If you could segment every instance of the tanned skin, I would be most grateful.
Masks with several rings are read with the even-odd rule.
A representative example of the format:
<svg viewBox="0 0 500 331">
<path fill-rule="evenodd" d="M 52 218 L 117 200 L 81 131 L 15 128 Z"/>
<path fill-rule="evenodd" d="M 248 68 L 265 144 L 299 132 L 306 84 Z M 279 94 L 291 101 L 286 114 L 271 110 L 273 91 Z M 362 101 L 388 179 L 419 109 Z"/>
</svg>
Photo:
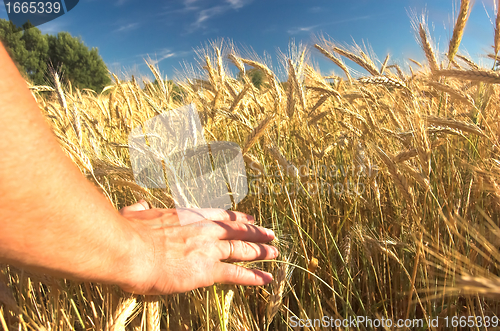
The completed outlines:
<svg viewBox="0 0 500 331">
<path fill-rule="evenodd" d="M 2 44 L 0 45 L 0 262 L 60 277 L 118 285 L 128 292 L 139 294 L 162 294 L 179 293 L 218 283 L 227 283 L 243 285 L 263 285 L 272 281 L 271 274 L 258 270 L 251 270 L 223 261 L 230 256 L 230 239 L 234 245 L 233 261 L 249 261 L 275 258 L 279 252 L 273 247 L 265 244 L 274 238 L 273 232 L 253 224 L 253 217 L 239 212 L 220 211 L 215 218 L 181 226 L 175 209 L 149 209 L 144 201 L 117 211 L 111 204 L 81 173 L 61 149 L 24 81 Z"/>
</svg>

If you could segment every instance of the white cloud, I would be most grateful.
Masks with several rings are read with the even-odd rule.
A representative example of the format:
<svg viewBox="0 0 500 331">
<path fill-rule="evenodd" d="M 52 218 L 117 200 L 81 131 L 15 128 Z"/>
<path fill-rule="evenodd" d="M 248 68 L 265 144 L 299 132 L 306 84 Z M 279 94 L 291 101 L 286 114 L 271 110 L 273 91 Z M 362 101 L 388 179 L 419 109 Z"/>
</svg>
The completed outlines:
<svg viewBox="0 0 500 331">
<path fill-rule="evenodd" d="M 236 10 L 241 8 L 251 2 L 251 0 L 225 0 L 227 4 L 221 5 L 216 6 L 200 10 L 197 17 L 196 21 L 191 24 L 190 32 L 194 32 L 196 30 L 200 28 L 206 28 L 205 23 L 214 17 L 219 16 L 223 14 L 229 10 Z M 186 1 L 195 2 L 192 0 L 184 0 Z"/>
<path fill-rule="evenodd" d="M 287 31 L 290 34 L 297 34 L 303 32 L 309 32 L 321 26 L 322 25 L 314 25 L 312 26 L 302 27 L 298 27 L 292 28 Z"/>
<path fill-rule="evenodd" d="M 195 26 L 201 26 L 203 22 L 207 21 L 213 17 L 221 14 L 228 10 L 229 9 L 225 6 L 218 6 L 210 8 L 206 9 L 203 9 L 198 15 L 198 19 L 192 24 Z"/>
<path fill-rule="evenodd" d="M 117 0 L 116 4 L 117 6 L 121 6 L 125 4 L 125 3 L 129 1 L 130 0 Z"/>
<path fill-rule="evenodd" d="M 139 27 L 139 23 L 128 23 L 130 24 L 123 25 L 113 31 L 114 32 L 125 32 L 134 30 L 138 28 Z"/>
<path fill-rule="evenodd" d="M 307 10 L 311 13 L 319 13 L 324 10 L 322 9 L 324 8 L 317 6 L 313 7 L 312 7 Z"/>
<path fill-rule="evenodd" d="M 248 1 L 242 0 L 226 0 L 226 2 L 228 2 L 232 8 L 237 9 L 238 9 L 246 5 Z"/>
<path fill-rule="evenodd" d="M 44 35 L 45 34 L 56 34 L 62 31 L 66 30 L 66 26 L 69 25 L 62 19 L 64 18 L 60 17 L 58 19 L 42 24 L 38 27 Z"/>
<path fill-rule="evenodd" d="M 188 55 L 192 53 L 194 51 L 172 51 L 171 49 L 167 48 L 163 48 L 158 51 L 154 52 L 154 56 L 153 56 L 149 53 L 136 55 L 139 57 L 147 59 L 149 63 L 155 65 L 164 60 L 169 58 L 180 57 Z"/>
<path fill-rule="evenodd" d="M 304 32 L 304 33 L 313 31 L 318 28 L 326 26 L 344 23 L 362 20 L 365 20 L 370 19 L 376 16 L 377 15 L 364 15 L 366 16 L 362 16 L 350 18 L 342 20 L 337 20 L 326 23 L 309 26 L 301 27 L 294 27 L 287 30 L 288 34 L 296 34 Z"/>
</svg>

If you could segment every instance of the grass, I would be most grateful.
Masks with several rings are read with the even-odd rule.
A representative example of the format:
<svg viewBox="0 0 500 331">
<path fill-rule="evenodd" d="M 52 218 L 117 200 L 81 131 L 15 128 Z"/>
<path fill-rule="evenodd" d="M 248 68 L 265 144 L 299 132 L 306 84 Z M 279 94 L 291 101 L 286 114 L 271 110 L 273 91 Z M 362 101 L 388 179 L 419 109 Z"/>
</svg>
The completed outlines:
<svg viewBox="0 0 500 331">
<path fill-rule="evenodd" d="M 93 181 L 118 209 L 143 197 L 157 207 L 174 207 L 168 190 L 145 189 L 136 184 L 129 163 L 127 139 L 132 128 L 161 113 L 194 102 L 201 115 L 207 140 L 237 142 L 244 151 L 251 193 L 237 205 L 237 210 L 255 215 L 258 224 L 275 229 L 281 254 L 277 261 L 256 262 L 251 265 L 273 272 L 276 280 L 266 288 L 217 285 L 183 294 L 153 297 L 129 297 L 116 287 L 54 279 L 4 265 L 0 271 L 0 327 L 23 330 L 125 330 L 286 330 L 292 315 L 302 319 L 341 318 L 356 316 L 396 319 L 439 318 L 442 324 L 446 316 L 497 316 L 499 312 L 500 180 L 498 73 L 480 67 L 458 51 L 468 11 L 464 0 L 457 31 L 447 56 L 435 52 L 424 22 L 414 22 L 427 61 L 408 73 L 387 58 L 379 67 L 357 44 L 348 49 L 322 37 L 314 47 L 341 68 L 347 79 L 325 76 L 307 60 L 315 49 L 291 44 L 288 54 L 281 54 L 283 72 L 289 73 L 286 84 L 278 81 L 276 72 L 261 60 L 242 56 L 230 43 L 217 42 L 200 51 L 199 67 L 178 83 L 184 92 L 180 96 L 152 64 L 150 68 L 160 84 L 141 88 L 135 78 L 129 82 L 117 80 L 101 94 L 64 85 L 53 72 L 54 87 L 32 87 L 32 91 L 61 145 L 89 180 Z M 262 70 L 266 80 L 258 90 L 250 81 L 249 70 Z M 355 71 L 343 62 L 342 56 L 368 74 L 355 80 Z"/>
</svg>

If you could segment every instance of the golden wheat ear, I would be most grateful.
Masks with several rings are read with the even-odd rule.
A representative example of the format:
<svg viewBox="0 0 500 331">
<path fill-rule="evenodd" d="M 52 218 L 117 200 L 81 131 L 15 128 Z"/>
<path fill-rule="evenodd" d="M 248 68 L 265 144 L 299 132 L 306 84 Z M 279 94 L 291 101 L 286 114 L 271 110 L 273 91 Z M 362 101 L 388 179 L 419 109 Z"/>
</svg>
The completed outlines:
<svg viewBox="0 0 500 331">
<path fill-rule="evenodd" d="M 458 51 L 462 38 L 466 24 L 470 14 L 470 9 L 471 5 L 470 0 L 462 0 L 461 3 L 458 17 L 457 18 L 453 32 L 453 34 L 449 44 L 448 54 L 448 58 L 451 63 L 455 56 Z"/>
</svg>

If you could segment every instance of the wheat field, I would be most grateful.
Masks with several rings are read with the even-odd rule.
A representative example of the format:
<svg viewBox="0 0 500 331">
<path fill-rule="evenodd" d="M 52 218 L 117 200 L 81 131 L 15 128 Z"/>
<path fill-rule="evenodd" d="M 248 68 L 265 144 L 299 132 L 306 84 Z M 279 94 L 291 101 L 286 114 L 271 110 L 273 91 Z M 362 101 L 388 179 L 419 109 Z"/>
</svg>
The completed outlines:
<svg viewBox="0 0 500 331">
<path fill-rule="evenodd" d="M 429 319 L 456 316 L 494 317 L 500 315 L 500 218 L 500 121 L 500 72 L 481 67 L 459 50 L 470 7 L 469 0 L 463 0 L 447 53 L 436 51 L 424 18 L 412 19 L 426 63 L 410 59 L 404 64 L 392 62 L 388 55 L 383 62 L 358 45 L 342 45 L 320 36 L 312 48 L 291 43 L 287 53 L 279 54 L 280 68 L 274 68 L 264 59 L 242 55 L 230 41 L 216 41 L 197 51 L 199 62 L 188 69 L 176 88 L 150 63 L 149 67 L 158 83 L 118 80 L 99 94 L 89 90 L 79 90 L 52 71 L 52 86 L 30 86 L 32 92 L 66 153 L 118 209 L 144 198 L 157 208 L 175 207 L 168 190 L 143 188 L 135 182 L 128 155 L 128 135 L 134 127 L 163 112 L 193 103 L 199 112 L 207 141 L 230 141 L 240 144 L 248 170 L 249 194 L 235 209 L 255 216 L 256 223 L 273 229 L 278 237 L 272 242 L 282 252 L 276 261 L 257 261 L 250 265 L 274 273 L 274 283 L 264 287 L 245 287 L 220 284 L 182 294 L 163 296 L 132 296 L 113 286 L 72 282 L 33 273 L 6 265 L 0 267 L 0 328 L 13 330 L 290 330 L 290 318 L 317 319 L 327 316 L 342 319 L 357 316 L 392 319 Z M 338 67 L 343 76 L 327 76 L 311 61 L 311 54 L 328 58 Z M 496 18 L 492 54 L 484 55 L 496 60 L 500 46 L 500 15 Z M 259 89 L 252 83 L 251 76 L 259 70 L 265 78 Z M 412 330 L 429 330 L 432 326 L 424 325 Z M 442 324 L 433 330 L 448 330 Z M 282 71 L 288 79 L 278 79 Z"/>
</svg>

